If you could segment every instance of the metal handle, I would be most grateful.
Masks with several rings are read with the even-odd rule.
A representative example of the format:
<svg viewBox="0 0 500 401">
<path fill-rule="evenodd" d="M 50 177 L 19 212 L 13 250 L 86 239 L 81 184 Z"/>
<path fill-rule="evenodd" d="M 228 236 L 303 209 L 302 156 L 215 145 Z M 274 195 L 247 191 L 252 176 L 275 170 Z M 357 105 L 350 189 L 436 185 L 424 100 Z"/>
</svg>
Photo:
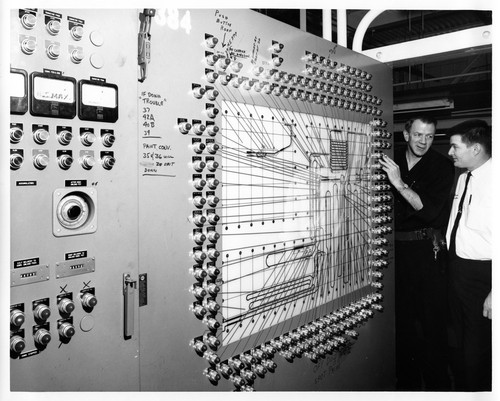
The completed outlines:
<svg viewBox="0 0 500 401">
<path fill-rule="evenodd" d="M 129 339 L 133 336 L 134 330 L 134 298 L 137 280 L 132 280 L 130 274 L 126 273 L 123 276 L 123 284 L 124 306 L 124 335 L 125 339 Z"/>
</svg>

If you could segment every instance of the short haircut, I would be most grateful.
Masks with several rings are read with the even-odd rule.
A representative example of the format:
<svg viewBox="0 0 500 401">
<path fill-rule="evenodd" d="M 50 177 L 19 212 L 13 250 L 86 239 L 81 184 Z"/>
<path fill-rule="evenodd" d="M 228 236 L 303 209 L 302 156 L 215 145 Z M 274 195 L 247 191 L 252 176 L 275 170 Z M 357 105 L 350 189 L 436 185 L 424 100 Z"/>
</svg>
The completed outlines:
<svg viewBox="0 0 500 401">
<path fill-rule="evenodd" d="M 419 115 L 408 120 L 405 125 L 405 131 L 409 133 L 410 133 L 412 125 L 417 119 L 425 124 L 433 124 L 436 129 L 437 127 L 437 121 L 434 117 L 427 115 Z"/>
<path fill-rule="evenodd" d="M 492 151 L 492 143 L 491 128 L 484 120 L 476 119 L 470 119 L 456 125 L 448 130 L 448 136 L 456 135 L 460 135 L 462 140 L 468 147 L 477 143 L 483 146 L 487 155 L 491 157 Z"/>
</svg>

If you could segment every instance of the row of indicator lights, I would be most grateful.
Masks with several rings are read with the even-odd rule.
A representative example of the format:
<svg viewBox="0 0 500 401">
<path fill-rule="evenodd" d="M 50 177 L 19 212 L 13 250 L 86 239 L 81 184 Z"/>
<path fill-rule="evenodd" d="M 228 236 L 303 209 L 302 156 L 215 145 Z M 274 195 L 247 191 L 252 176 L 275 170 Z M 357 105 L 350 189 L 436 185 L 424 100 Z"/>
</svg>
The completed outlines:
<svg viewBox="0 0 500 401">
<path fill-rule="evenodd" d="M 204 42 L 207 47 L 211 49 L 215 48 L 215 46 L 219 43 L 219 39 L 217 37 L 210 35 L 206 35 L 205 42 Z M 270 50 L 274 52 L 279 53 L 283 50 L 284 46 L 283 44 L 276 41 L 273 41 Z"/>
<path fill-rule="evenodd" d="M 37 21 L 37 17 L 30 13 L 25 13 L 20 17 L 20 22 L 23 27 L 28 30 L 32 30 L 36 27 Z M 59 19 L 50 19 L 46 24 L 46 30 L 50 35 L 55 36 L 59 34 L 61 30 L 61 23 Z M 69 31 L 72 38 L 76 41 L 80 41 L 83 36 L 83 26 L 75 24 Z"/>
<path fill-rule="evenodd" d="M 267 79 L 273 79 L 282 83 L 291 83 L 295 85 L 300 85 L 304 87 L 309 86 L 312 90 L 314 80 L 274 69 L 266 69 L 261 66 L 253 66 L 251 72 L 257 77 L 263 77 Z M 308 75 L 325 80 L 351 86 L 368 92 L 372 90 L 372 85 L 352 77 L 345 76 L 339 73 L 335 72 L 321 70 L 314 67 L 307 67 L 304 72 Z M 204 59 L 207 66 L 215 68 L 220 72 L 226 73 L 229 67 L 234 73 L 238 73 L 242 70 L 243 66 L 242 62 L 232 61 L 230 58 L 213 54 L 207 54 Z M 215 82 L 213 75 L 210 79 Z M 216 71 L 214 74 L 218 74 Z"/>
<path fill-rule="evenodd" d="M 204 124 L 201 122 L 195 122 L 191 123 L 187 122 L 179 122 L 178 127 L 179 131 L 183 134 L 188 134 L 190 131 L 197 135 L 201 135 L 206 131 L 210 136 L 214 136 L 218 133 L 220 129 L 217 125 L 213 124 Z M 218 148 L 214 150 L 217 151 Z"/>
<path fill-rule="evenodd" d="M 44 128 L 37 128 L 33 130 L 32 135 L 34 142 L 41 145 L 46 143 L 50 136 L 50 134 L 48 130 Z M 18 143 L 24 138 L 24 132 L 21 126 L 15 125 L 10 127 L 10 141 L 13 145 Z M 57 134 L 57 138 L 59 143 L 64 146 L 69 145 L 73 138 L 73 133 L 67 129 L 61 129 Z M 80 135 L 80 141 L 85 146 L 91 146 L 97 140 L 97 136 L 92 131 L 82 131 Z M 110 147 L 114 144 L 116 137 L 113 132 L 109 131 L 110 132 L 101 132 L 101 138 L 102 144 L 106 147 Z"/>
<path fill-rule="evenodd" d="M 263 378 L 267 372 L 274 372 L 278 365 L 272 359 L 276 353 L 291 362 L 296 358 L 304 356 L 315 362 L 339 349 L 348 342 L 344 335 L 357 339 L 358 333 L 352 329 L 374 316 L 373 310 L 383 310 L 379 303 L 382 298 L 381 294 L 376 293 L 365 297 L 335 312 L 280 336 L 248 351 L 230 358 L 224 362 L 220 362 L 220 358 L 215 352 L 221 343 L 215 336 L 211 335 L 193 339 L 190 344 L 197 354 L 205 358 L 212 365 L 204 370 L 204 374 L 212 383 L 216 383 L 224 377 L 232 382 L 239 391 L 253 391 L 252 386 L 257 377 Z"/>
<path fill-rule="evenodd" d="M 13 170 L 18 170 L 24 164 L 24 154 L 19 150 L 13 150 L 10 156 L 10 168 Z M 33 164 L 37 169 L 42 170 L 48 166 L 50 162 L 50 156 L 46 153 L 38 153 L 33 155 Z M 61 153 L 57 158 L 57 162 L 60 168 L 67 171 L 74 163 L 74 159 L 70 153 Z M 86 170 L 92 169 L 96 165 L 96 160 L 92 154 L 83 154 L 78 160 L 81 166 Z M 101 157 L 99 162 L 105 170 L 111 170 L 116 162 L 116 160 L 112 154 L 106 154 Z"/>
<path fill-rule="evenodd" d="M 26 315 L 21 309 L 13 308 L 10 312 L 10 323 L 11 329 L 15 333 L 20 330 L 25 321 Z M 36 322 L 42 324 L 48 321 L 51 314 L 51 309 L 46 303 L 38 303 L 33 310 L 33 314 Z M 67 297 L 62 297 L 58 303 L 58 309 L 61 315 L 67 318 L 74 311 L 76 306 L 73 300 Z M 46 329 L 41 327 L 33 334 L 35 343 L 41 346 L 46 346 L 51 340 L 51 333 Z M 13 353 L 21 353 L 24 349 L 26 345 L 25 339 L 19 334 L 14 334 L 10 340 L 10 348 Z M 61 338 L 68 339 L 72 337 L 75 333 L 75 328 L 70 322 L 62 322 L 58 326 L 58 331 Z M 97 298 L 92 294 L 87 292 L 81 295 L 81 302 L 84 308 L 94 308 L 97 303 Z"/>
<path fill-rule="evenodd" d="M 337 62 L 323 56 L 318 55 L 313 53 L 308 53 L 303 57 L 303 61 L 312 63 L 337 70 L 362 79 L 371 80 L 373 75 L 361 69 L 343 64 L 341 62 L 340 67 Z"/>
<path fill-rule="evenodd" d="M 37 48 L 37 43 L 36 38 L 32 37 L 20 37 L 20 43 L 21 51 L 27 55 L 31 55 L 35 53 Z M 68 51 L 69 57 L 72 62 L 76 64 L 80 64 L 83 60 L 85 56 L 83 49 L 79 47 L 72 46 L 68 46 Z M 50 59 L 54 60 L 58 59 L 61 55 L 61 48 L 59 43 L 52 42 L 54 43 L 46 43 L 46 46 L 45 50 L 47 55 Z"/>
</svg>

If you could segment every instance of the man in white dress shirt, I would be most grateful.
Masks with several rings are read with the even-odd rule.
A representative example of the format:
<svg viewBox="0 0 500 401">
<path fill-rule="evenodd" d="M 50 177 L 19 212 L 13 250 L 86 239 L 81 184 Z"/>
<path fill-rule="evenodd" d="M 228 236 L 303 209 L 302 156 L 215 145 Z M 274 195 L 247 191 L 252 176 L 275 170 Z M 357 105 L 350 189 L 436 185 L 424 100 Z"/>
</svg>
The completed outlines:
<svg viewBox="0 0 500 401">
<path fill-rule="evenodd" d="M 491 391 L 492 336 L 491 331 L 492 306 L 491 298 L 492 221 L 491 152 L 491 129 L 484 120 L 468 120 L 457 125 L 449 130 L 451 148 L 449 154 L 453 159 L 455 167 L 468 169 L 459 177 L 447 230 L 447 241 L 450 257 L 450 305 L 453 326 L 461 356 L 460 363 L 462 367 L 465 381 L 463 391 Z"/>
</svg>

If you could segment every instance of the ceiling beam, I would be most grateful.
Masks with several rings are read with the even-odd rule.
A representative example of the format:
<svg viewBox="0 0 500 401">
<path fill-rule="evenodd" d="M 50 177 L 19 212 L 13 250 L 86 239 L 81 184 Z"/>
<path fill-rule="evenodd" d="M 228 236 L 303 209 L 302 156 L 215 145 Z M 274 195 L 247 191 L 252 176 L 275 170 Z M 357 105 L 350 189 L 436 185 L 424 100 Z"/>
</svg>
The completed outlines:
<svg viewBox="0 0 500 401">
<path fill-rule="evenodd" d="M 435 55 L 458 51 L 462 53 L 472 52 L 478 48 L 492 45 L 492 24 L 486 26 L 478 27 L 430 37 L 377 48 L 363 51 L 361 53 L 379 61 L 385 63 L 391 63 L 413 59 L 423 58 Z"/>
</svg>

